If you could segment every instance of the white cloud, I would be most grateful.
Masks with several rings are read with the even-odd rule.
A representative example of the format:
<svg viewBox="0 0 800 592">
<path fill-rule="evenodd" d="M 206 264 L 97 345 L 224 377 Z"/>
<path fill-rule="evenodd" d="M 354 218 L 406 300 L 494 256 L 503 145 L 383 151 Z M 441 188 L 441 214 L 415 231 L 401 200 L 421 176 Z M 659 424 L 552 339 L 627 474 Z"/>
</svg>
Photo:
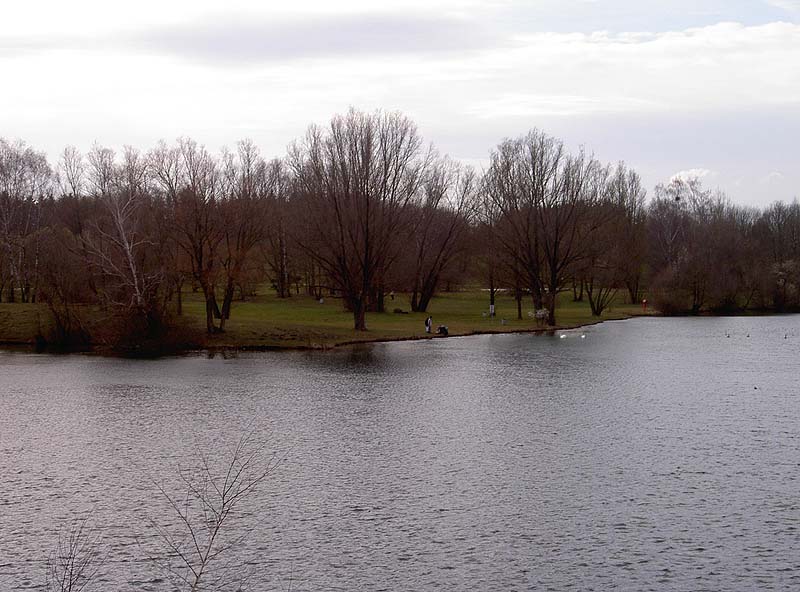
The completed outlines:
<svg viewBox="0 0 800 592">
<path fill-rule="evenodd" d="M 539 19 L 494 19 L 510 7 L 530 17 L 533 4 L 512 1 L 412 0 L 275 3 L 229 0 L 222 15 L 219 2 L 208 0 L 142 0 L 134 4 L 87 0 L 64 3 L 29 0 L 4 11 L 0 26 L 0 67 L 4 82 L 0 100 L 0 134 L 24 138 L 53 155 L 69 142 L 86 148 L 94 139 L 115 146 L 130 143 L 145 147 L 159 139 L 191 134 L 215 149 L 249 135 L 258 142 L 266 155 L 277 155 L 313 121 L 322 122 L 351 105 L 365 109 L 401 109 L 414 118 L 427 138 L 446 145 L 454 156 L 479 160 L 498 139 L 537 126 L 593 148 L 605 148 L 604 159 L 646 163 L 650 181 L 665 179 L 686 162 L 700 162 L 719 173 L 714 181 L 746 175 L 752 187 L 772 169 L 787 170 L 782 187 L 800 184 L 800 176 L 786 162 L 790 135 L 797 129 L 771 121 L 768 133 L 746 122 L 783 112 L 800 119 L 800 24 L 777 22 L 753 26 L 730 22 L 664 31 L 659 23 L 629 32 L 532 32 Z M 588 11 L 631 8 L 631 1 L 536 0 L 535 6 Z M 726 162 L 734 128 L 754 138 L 737 141 L 737 162 Z M 688 129 L 684 145 L 672 130 Z"/>
<path fill-rule="evenodd" d="M 109 50 L 131 55 L 177 57 L 212 66 L 237 67 L 288 61 L 305 58 L 327 59 L 351 56 L 409 55 L 448 52 L 462 52 L 494 46 L 501 42 L 498 35 L 471 19 L 444 15 L 398 14 L 369 13 L 363 15 L 285 16 L 278 18 L 232 15 L 222 18 L 194 20 L 133 30 L 105 32 L 101 34 L 9 35 L 0 44 L 0 51 L 7 56 L 49 53 L 68 50 L 100 54 Z"/>
<path fill-rule="evenodd" d="M 800 12 L 800 0 L 767 0 L 766 4 L 791 12 Z"/>
<path fill-rule="evenodd" d="M 368 45 L 362 50 L 356 40 L 338 53 L 324 52 L 324 46 L 298 47 L 298 55 L 281 56 L 282 46 L 220 48 L 233 54 L 222 60 L 212 47 L 202 46 L 192 61 L 182 60 L 189 49 L 139 52 L 131 49 L 128 38 L 116 45 L 54 47 L 46 51 L 29 51 L 0 58 L 7 86 L 0 96 L 0 128 L 24 118 L 87 109 L 95 118 L 112 117 L 126 105 L 138 105 L 144 125 L 156 133 L 174 119 L 173 114 L 158 105 L 182 104 L 179 118 L 188 120 L 187 113 L 198 113 L 197 127 L 206 128 L 224 112 L 235 111 L 242 119 L 269 118 L 273 112 L 288 114 L 300 127 L 310 111 L 341 110 L 349 103 L 400 108 L 426 114 L 494 120 L 611 113 L 623 115 L 769 108 L 776 105 L 796 105 L 800 89 L 800 25 L 777 23 L 755 27 L 726 23 L 710 27 L 663 33 L 532 34 L 455 54 L 438 40 L 416 39 L 404 48 L 400 41 L 385 54 Z M 424 38 L 436 36 L 436 28 L 427 25 L 416 28 Z"/>
<path fill-rule="evenodd" d="M 683 181 L 699 180 L 702 181 L 715 177 L 716 175 L 715 171 L 703 168 L 694 168 L 677 172 L 671 176 L 669 180 L 670 182 L 678 180 Z"/>
<path fill-rule="evenodd" d="M 772 171 L 768 174 L 759 180 L 760 184 L 764 185 L 768 185 L 781 184 L 786 180 L 786 176 L 782 173 L 778 171 Z"/>
<path fill-rule="evenodd" d="M 499 96 L 477 102 L 466 109 L 466 114 L 487 119 L 499 117 L 523 117 L 548 115 L 563 116 L 599 113 L 622 113 L 640 110 L 651 110 L 659 107 L 657 102 L 611 93 L 598 94 L 594 96 L 570 95 L 505 93 Z"/>
<path fill-rule="evenodd" d="M 310 18 L 371 14 L 387 14 L 408 13 L 468 16 L 478 11 L 485 15 L 508 2 L 485 0 L 364 0 L 294 0 L 287 2 L 240 0 L 227 0 L 223 3 L 218 0 L 140 0 L 136 2 L 109 2 L 105 0 L 27 0 L 3 7 L 3 18 L 0 22 L 0 38 L 6 35 L 45 35 L 60 34 L 83 35 L 102 35 L 112 31 L 133 31 L 151 27 L 170 26 L 205 20 L 213 23 L 235 16 L 257 20 L 263 19 Z"/>
<path fill-rule="evenodd" d="M 800 26 L 782 22 L 749 28 L 733 22 L 703 28 L 663 33 L 632 33 L 613 35 L 603 32 L 591 34 L 536 34 L 519 38 L 516 48 L 491 50 L 473 66 L 485 74 L 492 73 L 499 89 L 513 87 L 514 100 L 510 102 L 517 107 L 527 103 L 527 113 L 532 116 L 551 110 L 545 98 L 578 96 L 580 100 L 574 101 L 575 111 L 583 112 L 589 104 L 592 110 L 633 111 L 732 109 L 753 105 L 796 104 L 800 90 Z M 495 103 L 486 104 L 485 114 L 502 116 Z M 570 113 L 569 103 L 564 103 L 563 112 Z"/>
</svg>

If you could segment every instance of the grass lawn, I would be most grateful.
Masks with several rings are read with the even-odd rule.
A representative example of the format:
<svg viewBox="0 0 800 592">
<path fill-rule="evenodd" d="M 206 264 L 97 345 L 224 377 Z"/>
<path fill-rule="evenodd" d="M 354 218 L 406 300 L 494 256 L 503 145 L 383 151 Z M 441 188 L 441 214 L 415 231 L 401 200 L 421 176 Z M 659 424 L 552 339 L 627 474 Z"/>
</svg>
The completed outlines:
<svg viewBox="0 0 800 592">
<path fill-rule="evenodd" d="M 37 333 L 47 331 L 51 323 L 51 316 L 49 311 L 45 306 L 34 304 L 12 303 L 14 304 L 2 303 L 0 307 L 0 343 L 12 344 L 17 343 L 32 343 Z"/>
<path fill-rule="evenodd" d="M 447 325 L 451 336 L 478 333 L 523 331 L 541 328 L 527 313 L 533 308 L 529 298 L 523 301 L 523 320 L 516 320 L 516 304 L 511 295 L 500 292 L 496 300 L 496 318 L 490 318 L 482 313 L 488 312 L 488 292 L 479 290 L 440 294 L 432 300 L 428 313 L 399 314 L 392 312 L 396 307 L 410 312 L 409 296 L 397 293 L 394 300 L 386 298 L 386 313 L 367 313 L 368 332 L 357 332 L 352 329 L 353 315 L 344 310 L 341 299 L 325 298 L 323 305 L 308 296 L 295 296 L 281 300 L 265 287 L 263 293 L 244 302 L 235 301 L 224 334 L 205 336 L 204 302 L 199 294 L 185 294 L 183 316 L 175 318 L 198 336 L 199 346 L 218 348 L 281 348 L 302 347 L 323 348 L 345 343 L 419 338 L 425 336 L 424 320 L 429 313 L 433 318 L 434 331 L 438 325 Z M 0 305 L 0 343 L 31 343 L 39 330 L 47 333 L 50 315 L 45 306 L 32 304 L 4 304 Z M 604 320 L 625 318 L 641 312 L 639 306 L 623 304 L 621 291 L 619 301 L 599 318 L 592 316 L 587 302 L 572 302 L 570 293 L 561 294 L 557 311 L 558 328 L 572 327 Z"/>
<path fill-rule="evenodd" d="M 516 320 L 516 304 L 512 296 L 499 293 L 496 302 L 496 318 L 490 318 L 482 313 L 488 312 L 489 295 L 486 291 L 475 290 L 441 294 L 433 299 L 427 313 L 399 314 L 392 312 L 396 307 L 409 312 L 411 308 L 408 295 L 398 293 L 393 301 L 387 296 L 385 303 L 386 313 L 367 313 L 367 332 L 353 331 L 353 314 L 344 310 L 341 299 L 326 298 L 323 304 L 305 296 L 295 296 L 282 300 L 270 294 L 257 296 L 245 302 L 235 302 L 224 334 L 209 337 L 209 345 L 221 347 L 327 347 L 342 343 L 368 341 L 417 338 L 425 336 L 424 321 L 428 314 L 432 315 L 434 330 L 439 325 L 447 325 L 450 335 L 465 335 L 475 333 L 520 331 L 541 328 L 527 313 L 533 309 L 529 298 L 523 302 L 523 320 Z M 626 318 L 641 311 L 638 306 L 625 305 L 620 302 L 600 318 L 592 316 L 587 302 L 572 302 L 571 295 L 564 293 L 560 299 L 556 317 L 560 327 L 572 327 L 602 320 Z M 200 299 L 192 298 L 184 306 L 184 316 L 200 330 L 204 327 L 204 305 Z"/>
</svg>

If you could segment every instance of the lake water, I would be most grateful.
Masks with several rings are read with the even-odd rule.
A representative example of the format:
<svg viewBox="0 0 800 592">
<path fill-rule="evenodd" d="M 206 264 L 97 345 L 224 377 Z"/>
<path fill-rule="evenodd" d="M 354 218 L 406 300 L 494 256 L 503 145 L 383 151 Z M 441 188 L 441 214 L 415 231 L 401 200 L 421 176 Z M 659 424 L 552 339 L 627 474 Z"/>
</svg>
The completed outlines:
<svg viewBox="0 0 800 592">
<path fill-rule="evenodd" d="M 229 555 L 244 564 L 254 590 L 786 590 L 800 585 L 800 316 L 752 318 L 642 319 L 610 323 L 553 336 L 500 335 L 372 345 L 327 352 L 275 352 L 211 358 L 203 355 L 148 361 L 0 352 L 0 590 L 37 589 L 43 585 L 47 557 L 73 519 L 86 515 L 102 555 L 101 590 L 167 590 L 151 560 L 155 532 L 149 521 L 176 526 L 156 484 L 178 494 L 178 467 L 192 467 L 203 451 L 215 463 L 247 429 L 266 436 L 282 463 L 241 509 L 246 513 L 228 535 L 249 534 Z"/>
</svg>

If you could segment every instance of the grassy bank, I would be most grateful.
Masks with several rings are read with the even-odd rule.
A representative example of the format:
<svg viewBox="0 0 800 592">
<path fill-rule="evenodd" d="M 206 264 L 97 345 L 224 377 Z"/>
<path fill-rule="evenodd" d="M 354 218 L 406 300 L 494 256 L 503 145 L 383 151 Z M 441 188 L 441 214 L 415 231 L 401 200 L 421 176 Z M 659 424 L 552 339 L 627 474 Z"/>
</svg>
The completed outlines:
<svg viewBox="0 0 800 592">
<path fill-rule="evenodd" d="M 323 304 L 303 295 L 281 300 L 268 292 L 243 302 L 235 302 L 225 333 L 209 336 L 204 334 L 204 304 L 198 294 L 187 294 L 184 304 L 184 315 L 175 319 L 191 337 L 190 346 L 200 348 L 256 349 L 261 348 L 325 348 L 348 343 L 424 338 L 424 320 L 429 313 L 433 318 L 434 326 L 447 325 L 451 336 L 481 333 L 528 331 L 542 328 L 528 313 L 533 309 L 529 299 L 523 302 L 523 320 L 516 320 L 516 303 L 510 295 L 500 293 L 497 298 L 495 319 L 484 315 L 488 308 L 488 294 L 484 291 L 475 290 L 443 294 L 433 299 L 427 313 L 400 314 L 392 312 L 396 308 L 411 311 L 408 296 L 400 294 L 386 300 L 386 313 L 367 313 L 368 332 L 357 332 L 352 329 L 353 315 L 344 310 L 341 300 L 327 297 Z M 38 332 L 47 335 L 50 323 L 49 311 L 42 305 L 0 303 L 0 342 L 7 344 L 32 344 Z M 557 314 L 559 328 L 574 327 L 605 320 L 626 318 L 640 312 L 640 308 L 618 302 L 600 318 L 592 316 L 587 302 L 572 302 L 571 294 L 562 294 Z M 102 322 L 99 311 L 86 309 L 89 325 Z"/>
</svg>

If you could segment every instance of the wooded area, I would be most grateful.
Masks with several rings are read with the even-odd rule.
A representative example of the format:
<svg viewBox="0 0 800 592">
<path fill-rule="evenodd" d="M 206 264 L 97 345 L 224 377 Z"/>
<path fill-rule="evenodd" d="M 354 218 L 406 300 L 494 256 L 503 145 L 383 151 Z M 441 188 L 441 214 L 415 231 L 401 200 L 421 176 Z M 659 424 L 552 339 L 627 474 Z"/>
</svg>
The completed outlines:
<svg viewBox="0 0 800 592">
<path fill-rule="evenodd" d="M 186 291 L 202 293 L 208 334 L 223 332 L 238 299 L 247 299 L 260 285 L 269 284 L 282 299 L 305 293 L 318 298 L 340 296 L 357 330 L 367 330 L 365 312 L 383 312 L 388 294 L 410 292 L 412 310 L 424 313 L 436 292 L 473 284 L 488 289 L 487 308 L 500 288 L 513 292 L 521 319 L 524 302 L 547 313 L 548 325 L 557 324 L 556 294 L 571 290 L 575 299 L 587 299 L 594 315 L 601 315 L 619 290 L 634 304 L 646 296 L 663 313 L 737 312 L 750 308 L 784 311 L 800 308 L 800 204 L 776 203 L 763 210 L 731 204 L 725 195 L 702 187 L 698 180 L 676 180 L 658 186 L 649 201 L 638 174 L 623 163 L 608 165 L 584 150 L 570 152 L 561 141 L 538 130 L 502 142 L 490 151 L 488 167 L 479 172 L 450 160 L 425 143 L 414 123 L 401 113 L 349 111 L 323 127 L 314 125 L 280 158 L 267 160 L 248 139 L 216 155 L 189 138 L 163 143 L 144 153 L 127 145 L 120 153 L 96 144 L 85 154 L 68 146 L 54 163 L 25 142 L 0 139 L 0 302 L 40 302 L 51 311 L 56 331 L 46 339 L 59 343 L 87 343 L 98 340 L 131 342 L 158 338 L 179 322 Z M 105 336 L 90 335 L 83 317 L 88 304 L 106 314 Z"/>
</svg>

